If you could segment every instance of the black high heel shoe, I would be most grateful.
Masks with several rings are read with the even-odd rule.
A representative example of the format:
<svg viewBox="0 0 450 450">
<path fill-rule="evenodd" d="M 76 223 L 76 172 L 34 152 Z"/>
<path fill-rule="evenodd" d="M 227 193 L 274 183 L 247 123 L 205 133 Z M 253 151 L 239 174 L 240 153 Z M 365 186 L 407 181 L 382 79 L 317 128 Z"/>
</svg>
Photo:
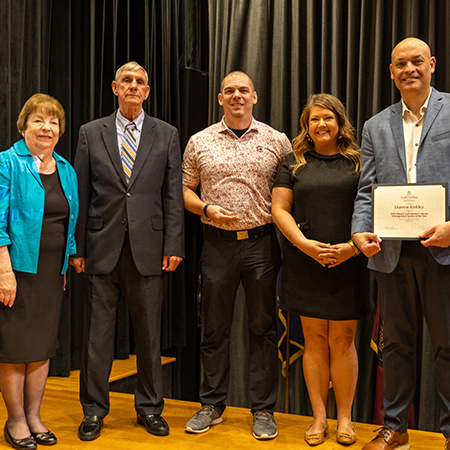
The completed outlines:
<svg viewBox="0 0 450 450">
<path fill-rule="evenodd" d="M 47 446 L 55 445 L 57 443 L 57 439 L 55 435 L 50 431 L 38 433 L 35 433 L 31 431 L 31 434 L 37 444 Z"/>
<path fill-rule="evenodd" d="M 21 439 L 14 439 L 11 435 L 10 433 L 6 421 L 4 429 L 4 437 L 6 442 L 16 449 L 22 449 L 33 450 L 37 448 L 37 445 L 34 439 L 31 435 L 25 438 Z"/>
</svg>

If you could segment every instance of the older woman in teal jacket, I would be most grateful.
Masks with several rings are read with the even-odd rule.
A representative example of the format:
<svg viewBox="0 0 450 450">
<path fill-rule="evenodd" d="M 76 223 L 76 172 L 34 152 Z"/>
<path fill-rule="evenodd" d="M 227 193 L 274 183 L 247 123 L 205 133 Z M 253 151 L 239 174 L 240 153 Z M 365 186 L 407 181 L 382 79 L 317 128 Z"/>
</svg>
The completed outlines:
<svg viewBox="0 0 450 450">
<path fill-rule="evenodd" d="M 54 355 L 58 345 L 57 336 L 65 279 L 69 256 L 76 253 L 74 234 L 78 212 L 78 192 L 76 175 L 71 165 L 53 150 L 65 128 L 64 110 L 57 100 L 45 94 L 35 94 L 24 105 L 17 121 L 18 130 L 25 138 L 15 143 L 9 150 L 0 153 L 0 388 L 8 413 L 8 418 L 4 428 L 5 440 L 14 448 L 35 449 L 37 444 L 48 445 L 56 444 L 58 438 L 43 425 L 40 416 L 40 408 L 47 378 L 50 358 Z"/>
</svg>

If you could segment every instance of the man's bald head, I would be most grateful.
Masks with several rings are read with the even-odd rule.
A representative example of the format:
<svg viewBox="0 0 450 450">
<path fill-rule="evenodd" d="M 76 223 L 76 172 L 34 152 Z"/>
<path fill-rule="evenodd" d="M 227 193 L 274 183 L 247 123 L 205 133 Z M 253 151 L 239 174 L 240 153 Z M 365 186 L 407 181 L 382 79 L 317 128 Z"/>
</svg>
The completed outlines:
<svg viewBox="0 0 450 450">
<path fill-rule="evenodd" d="M 401 52 L 407 49 L 420 49 L 423 55 L 430 59 L 431 57 L 431 51 L 427 43 L 417 38 L 410 37 L 401 41 L 396 45 L 392 51 L 391 56 L 391 62 L 393 63 L 397 55 Z"/>
</svg>

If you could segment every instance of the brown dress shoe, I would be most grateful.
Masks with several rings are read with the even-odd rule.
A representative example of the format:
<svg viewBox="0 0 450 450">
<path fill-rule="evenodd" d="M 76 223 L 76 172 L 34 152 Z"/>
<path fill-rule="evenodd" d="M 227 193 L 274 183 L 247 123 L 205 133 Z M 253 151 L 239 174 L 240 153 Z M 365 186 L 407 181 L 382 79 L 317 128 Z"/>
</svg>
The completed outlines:
<svg viewBox="0 0 450 450">
<path fill-rule="evenodd" d="M 450 450 L 450 438 L 449 436 L 446 440 L 444 447 L 444 450 Z"/>
<path fill-rule="evenodd" d="M 387 426 L 374 430 L 379 432 L 376 437 L 369 443 L 364 446 L 362 450 L 410 450 L 409 440 L 408 432 L 402 433 L 396 432 L 395 430 Z"/>
</svg>

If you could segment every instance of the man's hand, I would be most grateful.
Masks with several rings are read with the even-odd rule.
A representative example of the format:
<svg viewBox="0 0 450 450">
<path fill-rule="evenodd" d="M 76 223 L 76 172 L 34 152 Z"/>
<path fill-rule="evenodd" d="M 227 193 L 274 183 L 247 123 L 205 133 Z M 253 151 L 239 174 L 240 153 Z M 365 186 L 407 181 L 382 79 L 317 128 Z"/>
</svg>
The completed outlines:
<svg viewBox="0 0 450 450">
<path fill-rule="evenodd" d="M 73 266 L 78 274 L 85 271 L 85 258 L 83 257 L 69 257 L 69 264 Z"/>
<path fill-rule="evenodd" d="M 182 258 L 177 256 L 165 255 L 163 257 L 162 270 L 169 271 L 175 271 L 175 270 L 178 266 L 182 260 Z"/>
<path fill-rule="evenodd" d="M 426 247 L 433 246 L 438 247 L 445 248 L 450 246 L 450 222 L 447 222 L 434 226 L 427 230 L 418 237 L 425 240 L 421 241 L 422 245 Z"/>
<path fill-rule="evenodd" d="M 355 233 L 352 235 L 352 239 L 355 244 L 361 251 L 365 256 L 369 257 L 381 251 L 380 244 L 382 239 L 373 233 L 366 232 L 362 233 Z"/>
<path fill-rule="evenodd" d="M 225 209 L 217 205 L 209 205 L 207 209 L 207 217 L 211 220 L 216 223 L 226 223 L 234 221 L 239 220 L 240 217 L 232 212 Z"/>
</svg>

